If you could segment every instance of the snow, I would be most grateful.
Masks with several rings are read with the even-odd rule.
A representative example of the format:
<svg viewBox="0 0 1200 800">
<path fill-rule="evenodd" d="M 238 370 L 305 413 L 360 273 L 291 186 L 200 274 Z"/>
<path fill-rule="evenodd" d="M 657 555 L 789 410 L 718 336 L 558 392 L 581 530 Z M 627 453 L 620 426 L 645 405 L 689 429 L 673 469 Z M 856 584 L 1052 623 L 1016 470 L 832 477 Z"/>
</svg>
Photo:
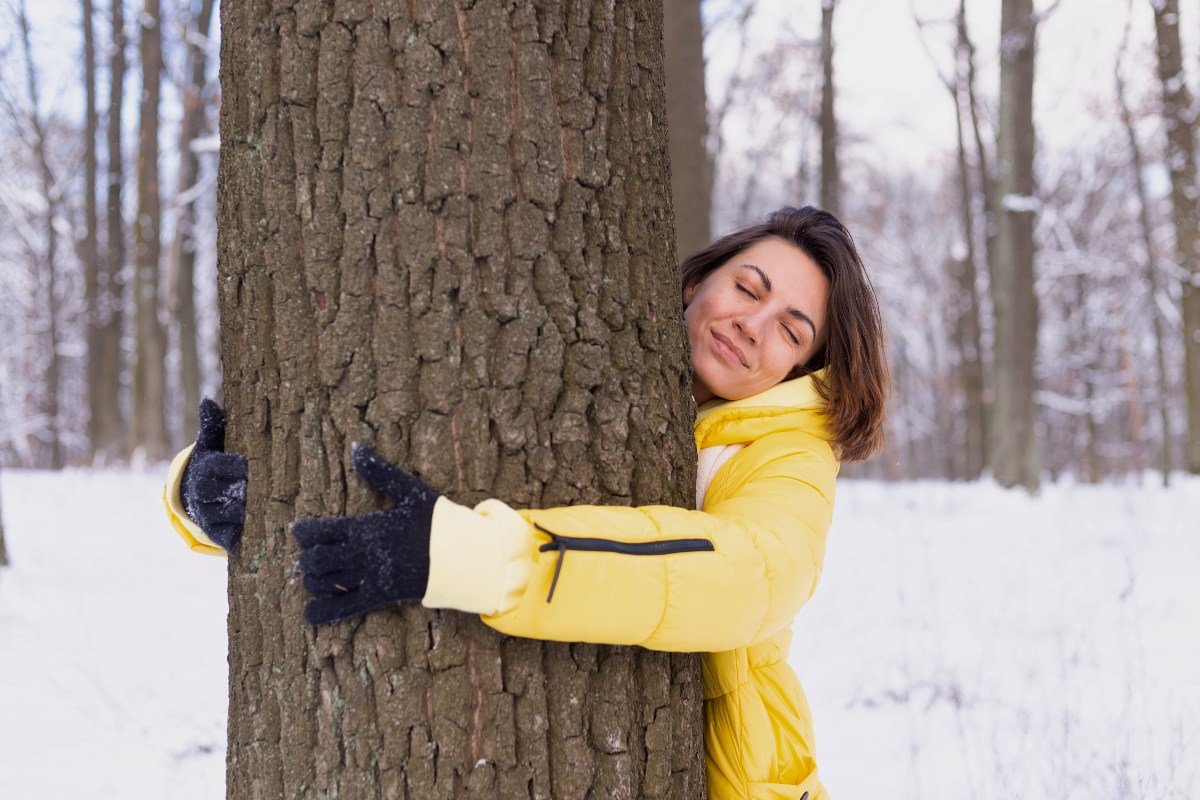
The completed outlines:
<svg viewBox="0 0 1200 800">
<path fill-rule="evenodd" d="M 796 621 L 791 662 L 803 682 L 814 714 L 818 763 L 831 797 L 960 798 L 1196 797 L 1200 644 L 1200 583 L 1194 580 L 1200 560 L 1200 479 L 1178 476 L 1167 490 L 1148 472 L 1142 486 L 1048 485 L 1036 499 L 986 482 L 971 484 L 841 481 L 821 586 Z M 226 691 L 224 560 L 190 553 L 167 524 L 159 501 L 164 469 L 148 471 L 4 471 L 0 477 L 0 496 L 12 565 L 0 570 L 0 796 L 25 800 L 69 798 L 209 798 L 222 796 Z"/>
<path fill-rule="evenodd" d="M 105 798 L 222 798 L 226 707 L 225 560 L 191 554 L 166 522 L 160 498 L 165 469 L 148 473 L 117 471 L 3 471 L 0 489 L 11 566 L 0 570 L 0 710 L 0 796 L 17 800 L 82 797 Z"/>
<path fill-rule="evenodd" d="M 1027 195 L 1007 194 L 1002 197 L 1002 207 L 1006 210 L 1019 213 L 1024 212 L 1037 212 L 1041 207 L 1041 202 L 1035 197 Z"/>
</svg>

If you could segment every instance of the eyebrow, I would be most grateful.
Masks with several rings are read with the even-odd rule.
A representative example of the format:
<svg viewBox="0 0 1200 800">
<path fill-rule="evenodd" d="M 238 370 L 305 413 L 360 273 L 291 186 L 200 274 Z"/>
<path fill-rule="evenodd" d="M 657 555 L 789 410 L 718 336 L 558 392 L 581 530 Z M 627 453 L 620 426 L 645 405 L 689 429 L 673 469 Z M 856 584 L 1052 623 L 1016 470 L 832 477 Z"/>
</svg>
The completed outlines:
<svg viewBox="0 0 1200 800">
<path fill-rule="evenodd" d="M 812 332 L 812 337 L 816 339 L 816 328 L 812 319 L 804 312 L 793 307 L 786 308 L 789 315 L 807 324 L 810 328 Z M 762 269 L 755 265 L 747 263 L 744 263 L 738 266 L 746 267 L 754 270 L 758 275 L 762 282 L 766 292 L 769 294 L 772 290 L 772 283 L 770 279 Z"/>
</svg>

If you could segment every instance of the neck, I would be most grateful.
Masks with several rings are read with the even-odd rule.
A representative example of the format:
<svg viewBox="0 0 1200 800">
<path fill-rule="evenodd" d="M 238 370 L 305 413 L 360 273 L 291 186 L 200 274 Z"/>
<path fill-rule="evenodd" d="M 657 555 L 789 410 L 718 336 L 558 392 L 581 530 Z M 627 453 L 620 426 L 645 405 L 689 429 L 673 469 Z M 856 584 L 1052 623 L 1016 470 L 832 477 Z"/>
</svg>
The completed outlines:
<svg viewBox="0 0 1200 800">
<path fill-rule="evenodd" d="M 692 394 L 694 400 L 697 406 L 698 406 L 709 400 L 714 398 L 715 396 L 711 391 L 696 378 L 694 377 L 693 381 Z"/>
</svg>

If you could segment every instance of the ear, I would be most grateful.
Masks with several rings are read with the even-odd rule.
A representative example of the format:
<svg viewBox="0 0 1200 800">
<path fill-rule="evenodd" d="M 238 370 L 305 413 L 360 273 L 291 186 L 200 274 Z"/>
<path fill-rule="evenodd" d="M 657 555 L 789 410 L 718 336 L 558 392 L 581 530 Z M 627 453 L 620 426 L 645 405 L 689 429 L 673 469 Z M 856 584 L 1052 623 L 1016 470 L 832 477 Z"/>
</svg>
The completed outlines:
<svg viewBox="0 0 1200 800">
<path fill-rule="evenodd" d="M 690 304 L 697 288 L 698 283 L 693 283 L 683 290 L 683 302 L 685 307 Z"/>
</svg>

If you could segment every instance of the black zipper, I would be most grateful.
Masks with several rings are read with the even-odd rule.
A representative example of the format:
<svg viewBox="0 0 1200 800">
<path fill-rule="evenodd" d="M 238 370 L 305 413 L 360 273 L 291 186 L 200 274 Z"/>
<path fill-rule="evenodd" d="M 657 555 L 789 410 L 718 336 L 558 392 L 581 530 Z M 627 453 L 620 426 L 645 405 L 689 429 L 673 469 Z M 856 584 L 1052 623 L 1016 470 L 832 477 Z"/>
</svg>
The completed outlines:
<svg viewBox="0 0 1200 800">
<path fill-rule="evenodd" d="M 600 538 L 566 536 L 553 532 L 534 522 L 534 526 L 551 537 L 552 541 L 542 544 L 539 548 L 540 553 L 557 549 L 558 555 L 550 589 L 546 602 L 549 603 L 552 599 L 561 570 L 566 550 L 613 552 L 630 555 L 659 555 L 683 552 L 715 551 L 715 547 L 710 540 L 701 538 L 688 538 L 632 543 Z"/>
</svg>

